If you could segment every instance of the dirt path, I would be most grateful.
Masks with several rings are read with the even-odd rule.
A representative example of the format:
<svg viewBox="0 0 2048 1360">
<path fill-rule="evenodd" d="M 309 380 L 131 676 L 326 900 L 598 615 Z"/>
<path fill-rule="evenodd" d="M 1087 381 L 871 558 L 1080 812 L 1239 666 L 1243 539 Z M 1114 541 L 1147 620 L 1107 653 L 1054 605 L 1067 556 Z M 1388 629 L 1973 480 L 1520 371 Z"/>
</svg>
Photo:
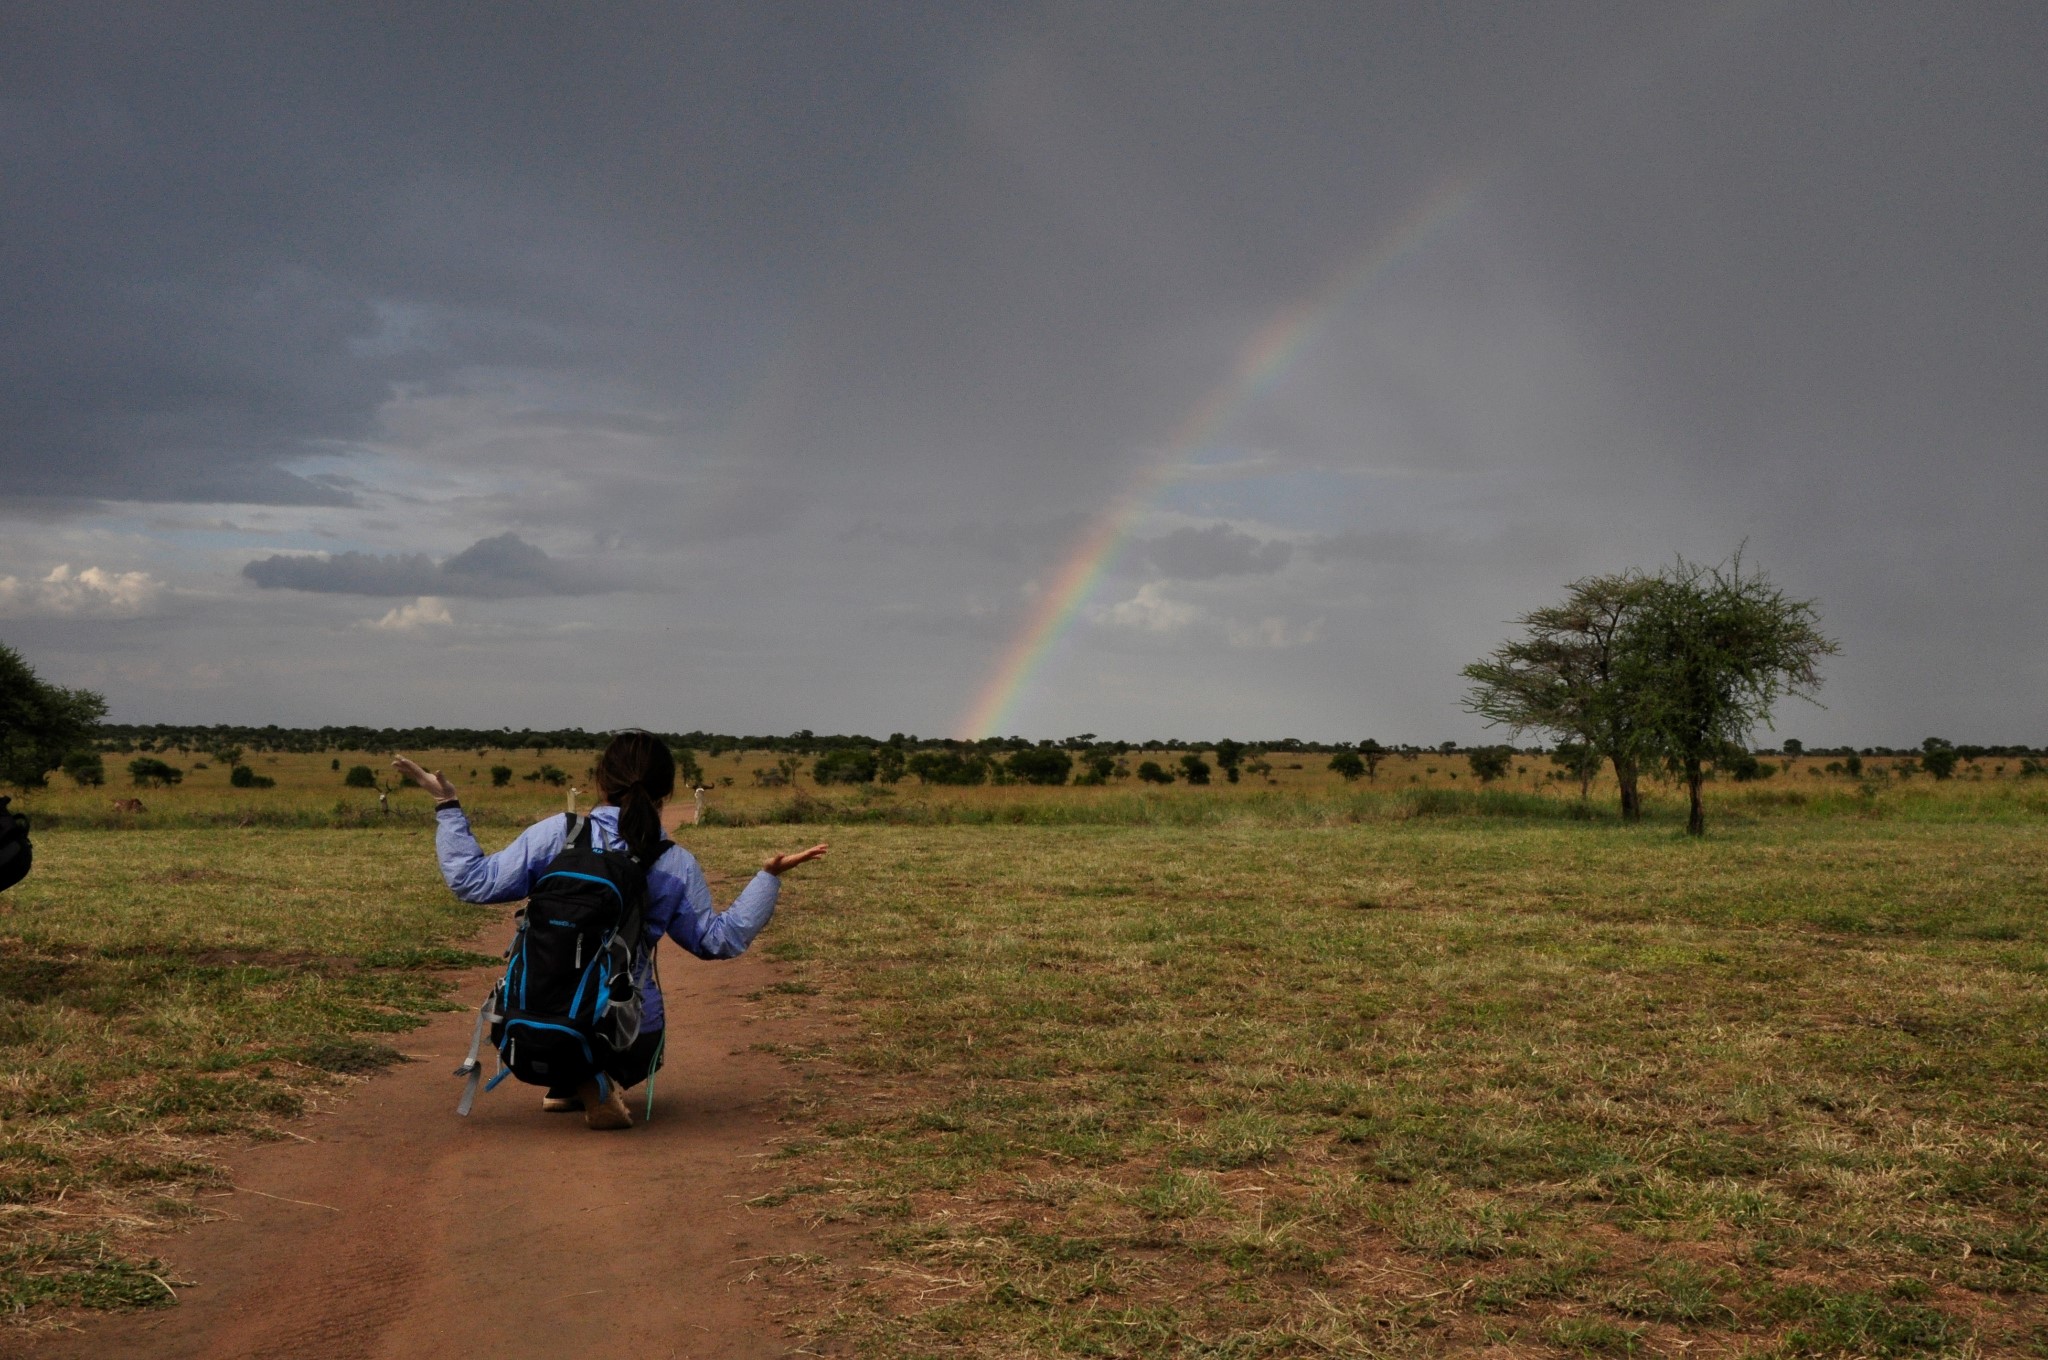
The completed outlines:
<svg viewBox="0 0 2048 1360">
<path fill-rule="evenodd" d="M 791 1350 L 747 1259 L 814 1249 L 801 1225 L 742 1207 L 768 1187 L 758 1155 L 772 1150 L 776 1097 L 793 1081 L 783 1063 L 748 1047 L 766 1038 L 802 1038 L 802 1022 L 763 1023 L 743 996 L 775 980 L 774 966 L 759 955 L 708 965 L 664 948 L 670 1041 L 652 1122 L 626 1133 L 592 1133 L 577 1115 L 541 1115 L 538 1090 L 509 1081 L 480 1099 L 468 1120 L 453 1113 L 461 1084 L 449 1075 L 466 1050 L 474 1014 L 446 1014 L 398 1042 L 415 1061 L 374 1079 L 293 1131 L 313 1141 L 255 1146 L 228 1158 L 237 1191 L 208 1201 L 225 1216 L 162 1243 L 182 1300 L 174 1309 L 84 1320 L 81 1331 L 44 1337 L 27 1352 L 37 1360 L 77 1357 L 291 1357 L 296 1360 L 597 1356 L 746 1358 L 780 1356 Z M 465 975 L 459 996 L 482 996 L 491 974 Z M 509 920 L 475 945 L 495 953 L 509 936 Z"/>
</svg>

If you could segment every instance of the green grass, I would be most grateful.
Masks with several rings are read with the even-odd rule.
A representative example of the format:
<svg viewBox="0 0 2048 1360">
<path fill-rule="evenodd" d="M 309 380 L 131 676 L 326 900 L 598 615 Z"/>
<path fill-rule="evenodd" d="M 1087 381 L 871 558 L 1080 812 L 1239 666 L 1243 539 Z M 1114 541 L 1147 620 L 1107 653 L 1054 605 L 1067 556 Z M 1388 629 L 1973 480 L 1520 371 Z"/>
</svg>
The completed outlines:
<svg viewBox="0 0 2048 1360">
<path fill-rule="evenodd" d="M 787 1260 L 804 1328 L 856 1354 L 1029 1356 L 1612 1355 L 1689 1353 L 1767 1356 L 2041 1354 L 2048 1345 L 2048 826 L 2030 783 L 1715 790 L 1713 835 L 1691 842 L 1667 819 L 1632 829 L 1538 789 L 1325 788 L 1224 790 L 901 791 L 892 804 L 966 809 L 921 823 L 841 826 L 830 861 L 802 870 L 763 946 L 789 966 L 757 1003 L 843 1017 L 828 1043 L 779 1052 L 804 1074 L 764 1208 L 855 1224 L 864 1248 Z M 40 833 L 36 874 L 0 899 L 0 1288 L 13 1311 L 167 1301 L 148 1233 L 189 1215 L 223 1137 L 285 1130 L 305 1104 L 392 1059 L 392 1037 L 450 999 L 442 980 L 483 915 L 448 899 L 421 827 L 294 830 L 231 826 Z M 684 838 L 713 868 L 734 869 L 793 839 L 780 825 L 686 828 Z M 772 814 L 789 792 L 760 790 L 751 805 Z M 278 795 L 332 798 L 281 776 Z"/>
<path fill-rule="evenodd" d="M 146 1229 L 177 1222 L 193 1213 L 192 1191 L 220 1179 L 210 1149 L 222 1135 L 275 1135 L 315 1096 L 400 1059 L 388 1039 L 452 1004 L 437 969 L 465 965 L 473 958 L 447 946 L 476 930 L 483 914 L 453 902 L 439 882 L 423 834 L 246 831 L 40 832 L 34 873 L 0 898 L 0 1311 L 63 1306 L 110 1307 L 169 1302 L 172 1286 L 147 1256 Z"/>
<path fill-rule="evenodd" d="M 2048 1154 L 2048 840 L 2027 820 L 1804 818 L 1753 822 L 1694 844 L 1666 829 L 1464 816 L 1341 826 L 863 828 L 838 837 L 831 873 L 797 895 L 768 942 L 821 997 L 777 996 L 773 1005 L 832 1005 L 852 1022 L 830 1046 L 791 1054 L 811 1074 L 787 1164 L 804 1212 L 869 1225 L 889 1267 L 806 1273 L 835 1291 L 812 1325 L 865 1355 L 1466 1355 L 1493 1343 L 1527 1354 L 1638 1354 L 1903 1355 L 2025 1353 L 2048 1337 Z"/>
</svg>

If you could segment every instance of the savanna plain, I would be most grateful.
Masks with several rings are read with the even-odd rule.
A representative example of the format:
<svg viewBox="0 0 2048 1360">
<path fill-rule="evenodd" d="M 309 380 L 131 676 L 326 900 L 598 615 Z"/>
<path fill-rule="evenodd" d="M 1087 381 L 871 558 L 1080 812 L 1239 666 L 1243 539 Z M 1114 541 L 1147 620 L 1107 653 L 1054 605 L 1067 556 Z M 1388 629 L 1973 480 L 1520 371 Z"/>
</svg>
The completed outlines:
<svg viewBox="0 0 2048 1360">
<path fill-rule="evenodd" d="M 802 822 L 827 823 L 834 857 L 795 878 L 761 945 L 783 964 L 760 1005 L 829 1017 L 828 1040 L 747 1055 L 801 1071 L 757 1211 L 834 1225 L 818 1251 L 758 1263 L 787 1298 L 793 1346 L 878 1356 L 2048 1355 L 2048 783 L 1985 764 L 1949 781 L 1846 775 L 1795 760 L 1764 784 L 1710 785 L 1709 836 L 1684 837 L 1679 794 L 1653 787 L 1648 820 L 1630 827 L 1529 758 L 1484 790 L 1447 758 L 1392 759 L 1363 784 L 1277 755 L 1267 776 L 1203 788 L 790 789 L 749 780 L 766 757 L 710 761 L 710 823 L 678 832 L 713 872 L 735 880 Z M 454 904 L 435 874 L 423 795 L 346 788 L 327 755 L 254 759 L 274 789 L 237 789 L 204 770 L 118 814 L 102 789 L 39 794 L 36 872 L 0 899 L 0 1295 L 22 1328 L 96 1308 L 173 1305 L 162 1235 L 201 1214 L 241 1139 L 293 1137 L 301 1114 L 400 1058 L 403 1033 L 432 1011 L 474 1004 L 446 981 L 493 910 Z M 568 794 L 522 776 L 587 754 L 438 752 L 493 848 Z M 506 788 L 468 771 L 514 766 Z"/>
</svg>

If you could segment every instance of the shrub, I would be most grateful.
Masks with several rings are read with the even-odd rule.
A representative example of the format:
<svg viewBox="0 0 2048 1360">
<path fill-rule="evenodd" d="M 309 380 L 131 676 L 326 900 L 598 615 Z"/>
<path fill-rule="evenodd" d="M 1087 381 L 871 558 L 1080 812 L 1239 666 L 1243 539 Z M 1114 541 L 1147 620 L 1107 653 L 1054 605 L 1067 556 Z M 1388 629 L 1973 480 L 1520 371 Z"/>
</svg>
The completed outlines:
<svg viewBox="0 0 2048 1360">
<path fill-rule="evenodd" d="M 493 787 L 500 788 L 509 786 L 514 774 L 512 767 L 502 765 L 493 765 L 490 770 L 490 774 Z"/>
<path fill-rule="evenodd" d="M 1042 745 L 1015 752 L 1007 762 L 1009 773 L 1020 782 L 1035 785 L 1053 786 L 1065 784 L 1072 770 L 1073 760 L 1067 752 L 1055 746 Z"/>
<path fill-rule="evenodd" d="M 927 784 L 966 786 L 980 785 L 988 779 L 988 762 L 977 754 L 966 754 L 948 749 L 928 749 L 914 752 L 905 761 L 905 771 Z"/>
<path fill-rule="evenodd" d="M 1953 776 L 1958 758 L 1958 752 L 1951 743 L 1939 738 L 1928 738 L 1923 743 L 1922 766 L 1935 780 L 1946 780 Z"/>
<path fill-rule="evenodd" d="M 876 752 L 872 748 L 858 747 L 846 747 L 829 751 L 818 757 L 811 770 L 813 781 L 822 786 L 836 783 L 853 784 L 866 784 L 874 782 L 878 773 L 879 764 Z"/>
<path fill-rule="evenodd" d="M 1174 783 L 1175 776 L 1160 766 L 1157 762 L 1148 760 L 1141 763 L 1137 769 L 1137 776 L 1142 782 L 1161 785 Z"/>
<path fill-rule="evenodd" d="M 1118 772 L 1118 764 L 1114 756 L 1106 752 L 1095 752 L 1083 757 L 1083 772 L 1075 778 L 1076 785 L 1099 786 L 1106 784 L 1110 777 Z"/>
<path fill-rule="evenodd" d="M 1206 785 L 1210 782 L 1211 766 L 1193 751 L 1182 755 L 1179 762 L 1183 776 L 1192 785 Z"/>
<path fill-rule="evenodd" d="M 1777 767 L 1762 762 L 1750 751 L 1739 749 L 1730 749 L 1721 756 L 1717 763 L 1718 767 L 1727 773 L 1737 782 L 1751 782 L 1772 777 L 1777 773 Z"/>
<path fill-rule="evenodd" d="M 2018 770 L 2018 775 L 2023 778 L 2032 778 L 2048 773 L 2048 766 L 2038 759 L 2031 757 L 2021 759 Z"/>
<path fill-rule="evenodd" d="M 1492 746 L 1468 750 L 1467 759 L 1472 773 L 1484 783 L 1490 783 L 1502 777 L 1508 772 L 1513 756 L 1511 749 L 1503 746 Z"/>
<path fill-rule="evenodd" d="M 237 788 L 274 788 L 275 780 L 267 776 L 258 775 L 250 766 L 237 764 L 231 769 L 230 784 Z"/>
<path fill-rule="evenodd" d="M 103 758 L 97 751 L 84 750 L 75 752 L 65 757 L 60 767 L 79 787 L 99 787 L 105 784 L 105 774 Z"/>
<path fill-rule="evenodd" d="M 1843 760 L 1842 769 L 1851 777 L 1861 778 L 1864 768 L 1861 756 L 1852 752 Z"/>
<path fill-rule="evenodd" d="M 566 772 L 561 769 L 550 764 L 543 764 L 534 776 L 552 787 L 561 787 L 565 785 L 568 777 Z"/>
<path fill-rule="evenodd" d="M 1336 772 L 1348 783 L 1363 777 L 1366 772 L 1365 762 L 1358 753 L 1351 751 L 1341 751 L 1330 759 L 1328 768 Z"/>
<path fill-rule="evenodd" d="M 375 772 L 368 765 L 356 765 L 349 768 L 345 776 L 344 783 L 346 787 L 357 788 L 375 788 L 377 783 Z"/>
<path fill-rule="evenodd" d="M 154 757 L 139 757 L 129 762 L 128 768 L 133 784 L 143 787 L 169 787 L 182 781 L 184 771 Z"/>
<path fill-rule="evenodd" d="M 331 759 L 330 768 L 332 771 L 339 772 L 341 768 L 341 764 L 338 757 Z"/>
</svg>

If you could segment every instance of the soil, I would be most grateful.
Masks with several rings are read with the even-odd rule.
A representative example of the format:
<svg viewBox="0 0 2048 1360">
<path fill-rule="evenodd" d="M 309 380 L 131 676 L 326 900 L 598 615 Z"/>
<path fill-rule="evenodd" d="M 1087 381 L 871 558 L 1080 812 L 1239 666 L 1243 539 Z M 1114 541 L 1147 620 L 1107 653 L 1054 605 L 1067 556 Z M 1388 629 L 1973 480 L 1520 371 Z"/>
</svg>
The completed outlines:
<svg viewBox="0 0 2048 1360">
<path fill-rule="evenodd" d="M 454 1114 L 462 1083 L 450 1076 L 468 1047 L 474 1012 L 443 1015 L 399 1042 L 412 1061 L 367 1081 L 329 1110 L 292 1127 L 301 1140 L 252 1145 L 225 1156 L 235 1190 L 201 1198 L 219 1218 L 145 1248 L 160 1253 L 180 1300 L 174 1308 L 111 1316 L 79 1315 L 76 1330 L 5 1338 L 35 1360 L 145 1356 L 158 1360 L 270 1357 L 322 1360 L 490 1355 L 499 1360 L 572 1355 L 744 1359 L 786 1355 L 798 1344 L 770 1315 L 777 1303 L 756 1277 L 765 1258 L 817 1250 L 823 1245 L 799 1219 L 745 1206 L 774 1185 L 764 1161 L 775 1147 L 781 1098 L 795 1082 L 788 1066 L 751 1045 L 816 1038 L 823 1023 L 764 1019 L 745 997 L 777 980 L 776 966 L 759 954 L 709 965 L 664 947 L 669 1044 L 651 1120 L 629 1131 L 591 1132 L 579 1114 L 542 1114 L 539 1090 L 509 1080 L 479 1099 L 470 1118 Z M 510 936 L 510 917 L 470 946 L 496 955 Z M 464 973 L 457 996 L 482 998 L 493 972 Z M 645 1088 L 630 1093 L 636 1122 L 645 1114 Z"/>
</svg>

